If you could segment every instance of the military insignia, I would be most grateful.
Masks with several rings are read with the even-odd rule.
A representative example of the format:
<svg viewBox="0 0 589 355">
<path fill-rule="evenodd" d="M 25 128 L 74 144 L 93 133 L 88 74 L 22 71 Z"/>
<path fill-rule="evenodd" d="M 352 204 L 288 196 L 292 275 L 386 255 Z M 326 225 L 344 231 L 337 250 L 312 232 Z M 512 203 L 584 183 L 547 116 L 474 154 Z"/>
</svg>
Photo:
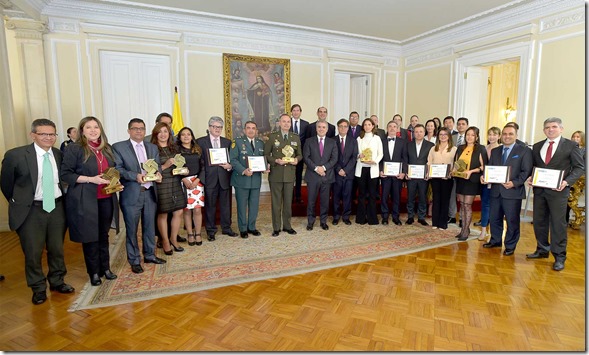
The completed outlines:
<svg viewBox="0 0 589 355">
<path fill-rule="evenodd" d="M 233 140 L 232 143 L 231 147 L 232 149 L 235 148 L 236 144 L 235 140 Z"/>
<path fill-rule="evenodd" d="M 291 142 L 292 147 L 293 146 L 297 146 L 298 145 L 296 141 L 292 141 L 294 142 Z"/>
<path fill-rule="evenodd" d="M 274 143 L 275 147 L 279 147 L 280 146 L 280 142 L 277 140 L 276 139 Z"/>
<path fill-rule="evenodd" d="M 245 144 L 242 144 L 242 150 L 245 151 L 246 149 L 246 148 Z"/>
</svg>

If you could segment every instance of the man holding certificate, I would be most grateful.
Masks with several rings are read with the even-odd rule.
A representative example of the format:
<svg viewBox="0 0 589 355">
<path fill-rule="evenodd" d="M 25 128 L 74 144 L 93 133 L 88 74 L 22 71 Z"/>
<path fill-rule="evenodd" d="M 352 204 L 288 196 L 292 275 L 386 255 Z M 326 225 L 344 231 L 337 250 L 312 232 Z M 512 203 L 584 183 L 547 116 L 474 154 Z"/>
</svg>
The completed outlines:
<svg viewBox="0 0 589 355">
<path fill-rule="evenodd" d="M 520 236 L 520 215 L 522 199 L 526 198 L 526 193 L 524 183 L 531 173 L 533 161 L 532 152 L 529 148 L 516 143 L 517 131 L 514 126 L 504 126 L 501 137 L 503 145 L 492 149 L 488 164 L 484 169 L 484 173 L 481 177 L 481 184 L 492 184 L 490 195 L 490 223 L 491 237 L 488 243 L 483 244 L 483 248 L 501 248 L 504 228 L 503 223 L 504 217 L 507 225 L 504 244 L 505 248 L 503 254 L 507 256 L 513 255 Z"/>
<path fill-rule="evenodd" d="M 402 182 L 407 171 L 407 142 L 404 138 L 396 137 L 399 127 L 396 121 L 390 121 L 387 125 L 387 136 L 382 140 L 383 148 L 383 158 L 380 162 L 380 173 L 382 188 L 381 202 L 382 224 L 387 226 L 389 213 L 388 198 L 390 196 L 392 204 L 392 220 L 395 225 L 400 225 L 402 224 L 399 218 L 399 207 Z"/>
<path fill-rule="evenodd" d="M 530 259 L 547 258 L 551 251 L 555 259 L 552 270 L 559 271 L 563 270 L 566 257 L 567 236 L 566 209 L 570 188 L 584 173 L 585 167 L 581 151 L 577 144 L 561 136 L 563 130 L 562 119 L 553 117 L 545 120 L 543 130 L 547 139 L 534 144 L 532 151 L 534 169 L 532 175 L 528 180 L 529 185 L 534 186 L 534 204 L 533 219 L 535 236 L 537 241 L 536 251 L 525 256 Z"/>
<path fill-rule="evenodd" d="M 258 213 L 261 182 L 261 173 L 267 171 L 267 166 L 264 154 L 264 142 L 256 137 L 257 133 L 257 124 L 253 121 L 247 121 L 244 128 L 245 136 L 237 138 L 232 142 L 230 153 L 231 164 L 233 168 L 233 172 L 231 178 L 231 184 L 235 189 L 235 194 L 237 206 L 238 224 L 241 238 L 248 238 L 249 233 L 255 236 L 259 236 L 260 232 L 256 229 L 256 221 Z"/>
<path fill-rule="evenodd" d="M 434 147 L 434 144 L 425 140 L 425 127 L 421 124 L 417 124 L 414 128 L 414 137 L 413 141 L 409 142 L 407 151 L 408 157 L 407 183 L 408 197 L 407 203 L 408 217 L 406 224 L 414 224 L 415 204 L 416 193 L 418 196 L 418 204 L 417 208 L 418 222 L 422 225 L 427 226 L 428 224 L 425 220 L 427 205 L 426 197 L 428 182 L 425 178 L 425 170 L 430 149 Z"/>
</svg>

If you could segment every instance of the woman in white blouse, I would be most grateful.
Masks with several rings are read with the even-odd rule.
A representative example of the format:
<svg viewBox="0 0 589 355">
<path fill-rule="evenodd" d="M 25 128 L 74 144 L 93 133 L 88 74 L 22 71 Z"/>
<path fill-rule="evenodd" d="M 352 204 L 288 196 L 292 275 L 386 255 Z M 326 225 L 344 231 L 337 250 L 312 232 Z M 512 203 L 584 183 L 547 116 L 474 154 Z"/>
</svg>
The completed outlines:
<svg viewBox="0 0 589 355">
<path fill-rule="evenodd" d="M 435 144 L 436 143 L 436 139 L 437 133 L 435 121 L 433 119 L 426 121 L 425 126 L 425 128 L 426 134 L 424 138 L 424 139 L 430 142 Z"/>
<path fill-rule="evenodd" d="M 356 218 L 356 223 L 374 225 L 378 224 L 376 204 L 376 200 L 378 192 L 379 163 L 383 156 L 383 150 L 381 138 L 373 133 L 374 127 L 374 123 L 368 118 L 362 122 L 362 130 L 357 140 L 359 153 L 356 166 L 355 174 L 358 187 L 358 202 Z"/>
</svg>

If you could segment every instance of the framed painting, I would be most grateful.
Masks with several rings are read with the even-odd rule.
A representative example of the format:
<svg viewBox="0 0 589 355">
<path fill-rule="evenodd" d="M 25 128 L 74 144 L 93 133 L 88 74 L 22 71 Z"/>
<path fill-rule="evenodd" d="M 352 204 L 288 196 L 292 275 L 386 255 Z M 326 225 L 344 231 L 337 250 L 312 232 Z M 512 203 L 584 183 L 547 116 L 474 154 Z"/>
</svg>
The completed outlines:
<svg viewBox="0 0 589 355">
<path fill-rule="evenodd" d="M 258 137 L 265 140 L 270 133 L 278 129 L 278 120 L 281 114 L 286 113 L 290 110 L 290 60 L 223 53 L 224 102 L 225 114 L 225 136 L 230 139 L 242 136 L 245 123 L 250 120 L 256 122 L 258 129 Z"/>
</svg>

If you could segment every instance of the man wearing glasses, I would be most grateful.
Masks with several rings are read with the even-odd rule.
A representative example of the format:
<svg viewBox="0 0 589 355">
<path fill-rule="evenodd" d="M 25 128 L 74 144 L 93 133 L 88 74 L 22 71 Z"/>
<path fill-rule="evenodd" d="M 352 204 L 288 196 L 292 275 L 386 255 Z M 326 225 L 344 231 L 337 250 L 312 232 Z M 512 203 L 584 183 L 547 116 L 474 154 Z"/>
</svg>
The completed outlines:
<svg viewBox="0 0 589 355">
<path fill-rule="evenodd" d="M 50 290 L 65 294 L 74 292 L 74 288 L 63 281 L 66 271 L 63 249 L 63 244 L 66 228 L 66 219 L 62 200 L 63 194 L 62 187 L 59 181 L 62 154 L 60 150 L 53 147 L 57 137 L 55 123 L 43 118 L 32 121 L 30 136 L 33 144 L 12 149 L 6 152 L 1 169 L 1 189 L 9 204 L 9 225 L 11 230 L 16 230 L 25 256 L 25 273 L 27 284 L 33 291 L 32 304 L 43 304 L 47 298 L 46 293 L 47 281 L 49 281 Z M 46 278 L 42 265 L 42 254 L 46 247 L 47 253 L 48 274 Z"/>
<path fill-rule="evenodd" d="M 214 241 L 217 230 L 215 219 L 218 201 L 220 212 L 220 222 L 223 235 L 227 235 L 231 237 L 236 237 L 237 235 L 231 228 L 231 197 L 232 193 L 230 184 L 232 167 L 229 163 L 229 157 L 228 153 L 231 145 L 231 141 L 221 135 L 224 125 L 223 119 L 214 115 L 209 120 L 209 134 L 197 139 L 197 144 L 203 149 L 203 165 L 204 173 L 200 174 L 201 181 L 205 187 L 205 225 L 209 241 Z M 219 165 L 211 165 L 209 149 L 220 149 L 225 148 L 227 152 L 227 162 Z"/>
</svg>

